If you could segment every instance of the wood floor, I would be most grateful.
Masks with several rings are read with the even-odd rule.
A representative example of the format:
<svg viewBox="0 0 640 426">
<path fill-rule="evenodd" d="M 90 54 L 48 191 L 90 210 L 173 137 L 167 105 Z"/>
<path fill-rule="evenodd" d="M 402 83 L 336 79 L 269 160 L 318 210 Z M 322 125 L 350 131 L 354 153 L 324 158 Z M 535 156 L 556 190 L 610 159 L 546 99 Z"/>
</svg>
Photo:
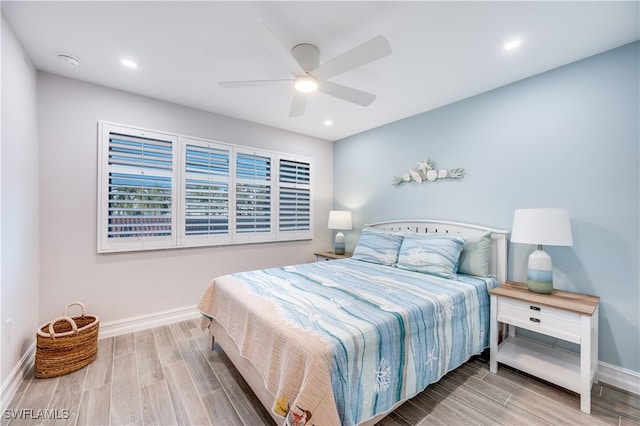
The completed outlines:
<svg viewBox="0 0 640 426">
<path fill-rule="evenodd" d="M 100 340 L 97 360 L 79 371 L 54 379 L 35 379 L 30 372 L 7 409 L 2 414 L 2 425 L 37 424 L 118 425 L 257 425 L 274 424 L 221 349 L 210 351 L 208 336 L 198 328 L 197 321 L 192 320 L 116 337 Z M 490 374 L 487 361 L 479 357 L 470 361 L 400 407 L 380 422 L 381 426 L 404 425 L 553 425 L 640 425 L 640 397 L 605 385 L 594 385 L 592 393 L 592 414 L 587 415 L 579 411 L 579 399 L 577 395 L 507 368 L 500 368 L 498 374 Z"/>
</svg>

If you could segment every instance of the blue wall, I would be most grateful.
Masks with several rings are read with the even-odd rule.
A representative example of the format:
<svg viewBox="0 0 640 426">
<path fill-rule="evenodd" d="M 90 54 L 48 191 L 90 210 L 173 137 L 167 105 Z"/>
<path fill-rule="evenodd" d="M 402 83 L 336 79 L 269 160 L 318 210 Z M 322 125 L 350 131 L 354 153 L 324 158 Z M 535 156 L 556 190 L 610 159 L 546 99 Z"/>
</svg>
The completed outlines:
<svg viewBox="0 0 640 426">
<path fill-rule="evenodd" d="M 469 222 L 510 230 L 515 208 L 566 207 L 571 213 L 574 247 L 545 247 L 553 259 L 555 288 L 600 295 L 600 361 L 640 373 L 639 351 L 640 347 L 639 199 L 639 114 L 639 42 L 630 44 L 453 104 L 412 117 L 338 141 L 334 147 L 334 208 L 353 210 L 355 230 L 347 234 L 347 249 L 353 249 L 363 223 L 400 218 L 425 218 Z M 391 185 L 394 176 L 400 176 L 426 158 L 431 158 L 439 169 L 465 168 L 465 177 L 458 181 L 447 180 L 421 184 L 411 183 L 395 188 Z M 533 246 L 512 244 L 510 248 L 509 279 L 522 280 L 526 275 L 526 260 Z"/>
</svg>

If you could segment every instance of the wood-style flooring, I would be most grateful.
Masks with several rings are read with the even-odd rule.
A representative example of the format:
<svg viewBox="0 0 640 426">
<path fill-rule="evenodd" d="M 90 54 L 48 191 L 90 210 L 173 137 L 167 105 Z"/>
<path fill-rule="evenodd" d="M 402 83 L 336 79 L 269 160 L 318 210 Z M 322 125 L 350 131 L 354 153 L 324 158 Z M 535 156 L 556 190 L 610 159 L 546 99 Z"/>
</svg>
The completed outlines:
<svg viewBox="0 0 640 426">
<path fill-rule="evenodd" d="M 197 320 L 191 320 L 143 331 L 100 340 L 97 360 L 83 369 L 61 377 L 49 379 L 35 379 L 32 372 L 26 377 L 10 404 L 2 414 L 2 425 L 40 424 L 107 425 L 273 425 L 272 420 L 221 349 L 210 351 L 208 335 L 199 329 Z M 449 374 L 400 407 L 380 422 L 381 426 L 404 425 L 578 425 L 640 425 L 640 397 L 606 385 L 593 385 L 591 415 L 580 412 L 578 395 L 504 367 L 496 374 L 489 373 L 487 361 L 478 356 Z"/>
</svg>

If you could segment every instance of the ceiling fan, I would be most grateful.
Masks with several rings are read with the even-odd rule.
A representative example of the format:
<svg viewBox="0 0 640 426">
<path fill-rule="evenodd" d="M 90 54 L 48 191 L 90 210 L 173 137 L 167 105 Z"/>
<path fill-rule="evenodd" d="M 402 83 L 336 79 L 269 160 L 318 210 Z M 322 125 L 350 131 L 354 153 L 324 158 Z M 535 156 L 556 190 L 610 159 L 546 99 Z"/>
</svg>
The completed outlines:
<svg viewBox="0 0 640 426">
<path fill-rule="evenodd" d="M 304 113 L 308 99 L 311 93 L 317 90 L 340 99 L 363 106 L 368 106 L 375 100 L 376 95 L 353 88 L 327 81 L 326 79 L 368 64 L 391 54 L 391 47 L 387 39 L 381 35 L 373 38 L 320 65 L 320 51 L 315 45 L 305 43 L 296 45 L 290 50 L 284 46 L 270 30 L 261 21 L 251 21 L 261 27 L 262 35 L 258 34 L 258 38 L 266 49 L 286 66 L 294 78 L 290 79 L 237 81 L 227 81 L 218 83 L 223 87 L 232 88 L 264 86 L 293 86 L 295 90 L 289 116 L 294 117 L 300 116 Z"/>
</svg>

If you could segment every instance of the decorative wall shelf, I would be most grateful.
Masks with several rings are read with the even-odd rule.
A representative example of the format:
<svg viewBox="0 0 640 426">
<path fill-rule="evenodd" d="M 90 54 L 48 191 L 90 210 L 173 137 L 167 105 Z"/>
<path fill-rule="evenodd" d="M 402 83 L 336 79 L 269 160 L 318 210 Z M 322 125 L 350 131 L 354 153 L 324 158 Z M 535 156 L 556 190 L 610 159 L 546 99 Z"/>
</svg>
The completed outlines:
<svg viewBox="0 0 640 426">
<path fill-rule="evenodd" d="M 421 183 L 447 179 L 461 179 L 464 175 L 464 168 L 459 168 L 448 170 L 445 169 L 437 170 L 432 160 L 426 158 L 426 160 L 418 162 L 418 167 L 415 169 L 411 169 L 401 177 L 394 177 L 393 184 L 396 187 L 406 183 L 412 182 Z"/>
</svg>

